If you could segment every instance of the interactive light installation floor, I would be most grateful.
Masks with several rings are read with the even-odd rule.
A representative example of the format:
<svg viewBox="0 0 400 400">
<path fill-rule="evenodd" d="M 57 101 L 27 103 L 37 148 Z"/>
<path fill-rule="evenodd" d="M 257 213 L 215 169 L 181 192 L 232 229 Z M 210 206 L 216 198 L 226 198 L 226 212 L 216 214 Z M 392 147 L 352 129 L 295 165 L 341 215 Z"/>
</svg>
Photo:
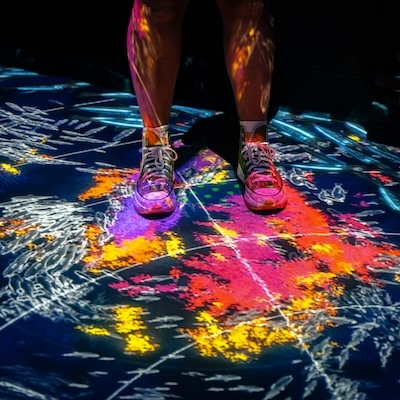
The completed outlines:
<svg viewBox="0 0 400 400">
<path fill-rule="evenodd" d="M 219 112 L 174 106 L 172 135 L 178 155 L 176 192 L 179 202 L 175 213 L 164 219 L 145 219 L 134 212 L 131 190 L 138 173 L 140 142 L 140 121 L 134 96 L 59 77 L 50 77 L 13 68 L 1 68 L 0 73 L 0 272 L 0 398 L 77 399 L 329 399 L 397 399 L 400 394 L 398 369 L 400 337 L 400 236 L 400 149 L 368 142 L 361 126 L 351 122 L 331 120 L 327 115 L 293 115 L 281 109 L 271 122 L 270 140 L 277 154 L 276 162 L 288 186 L 289 205 L 279 214 L 255 215 L 246 209 L 232 165 L 207 146 L 185 144 L 185 137 L 196 122 Z"/>
</svg>

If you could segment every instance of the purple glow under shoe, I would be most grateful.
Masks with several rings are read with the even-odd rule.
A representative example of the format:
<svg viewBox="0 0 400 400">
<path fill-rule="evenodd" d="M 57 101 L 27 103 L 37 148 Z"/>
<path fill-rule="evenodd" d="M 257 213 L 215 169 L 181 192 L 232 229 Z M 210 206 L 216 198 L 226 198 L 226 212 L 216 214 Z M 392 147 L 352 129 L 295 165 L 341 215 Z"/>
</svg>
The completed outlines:
<svg viewBox="0 0 400 400">
<path fill-rule="evenodd" d="M 237 171 L 238 177 L 245 184 L 244 198 L 245 204 L 250 210 L 259 212 L 266 211 L 281 210 L 287 205 L 287 197 L 285 187 L 282 178 L 273 163 L 274 151 L 267 142 L 243 142 L 239 155 L 239 161 Z"/>
<path fill-rule="evenodd" d="M 176 206 L 176 199 L 174 191 L 174 163 L 177 158 L 177 154 L 173 148 L 169 145 L 164 145 L 160 146 L 151 146 L 142 148 L 142 159 L 141 163 L 140 174 L 135 186 L 135 192 L 134 203 L 136 211 L 141 215 L 158 214 L 167 214 L 173 212 Z"/>
</svg>

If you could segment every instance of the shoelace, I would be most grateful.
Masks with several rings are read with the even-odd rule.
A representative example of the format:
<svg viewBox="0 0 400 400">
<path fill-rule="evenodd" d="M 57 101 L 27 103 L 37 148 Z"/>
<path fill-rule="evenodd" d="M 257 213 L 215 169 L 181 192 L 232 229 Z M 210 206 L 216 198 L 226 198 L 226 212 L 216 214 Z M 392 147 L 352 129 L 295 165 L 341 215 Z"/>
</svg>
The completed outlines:
<svg viewBox="0 0 400 400">
<path fill-rule="evenodd" d="M 173 179 L 174 172 L 173 167 L 173 163 L 177 160 L 178 156 L 175 150 L 168 146 L 152 146 L 150 147 L 143 147 L 142 151 L 143 161 L 142 166 L 141 176 L 148 180 L 153 181 L 161 181 L 165 180 L 169 181 Z"/>
<path fill-rule="evenodd" d="M 275 151 L 271 148 L 267 142 L 247 142 L 243 144 L 241 152 L 248 175 L 254 174 L 256 176 L 255 181 L 272 182 L 277 182 L 277 172 L 272 160 L 275 156 Z"/>
</svg>

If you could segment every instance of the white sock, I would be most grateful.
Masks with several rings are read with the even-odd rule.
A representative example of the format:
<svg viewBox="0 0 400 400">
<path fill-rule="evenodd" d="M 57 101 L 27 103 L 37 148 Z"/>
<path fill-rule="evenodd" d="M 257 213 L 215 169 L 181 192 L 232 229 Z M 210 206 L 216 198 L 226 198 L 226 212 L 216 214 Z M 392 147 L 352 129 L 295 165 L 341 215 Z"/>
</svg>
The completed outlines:
<svg viewBox="0 0 400 400">
<path fill-rule="evenodd" d="M 241 127 L 242 141 L 249 142 L 255 141 L 258 142 L 262 141 L 264 142 L 268 142 L 268 134 L 267 125 L 268 125 L 267 121 L 263 120 L 262 121 L 258 120 L 259 121 L 239 121 Z"/>
<path fill-rule="evenodd" d="M 169 124 L 156 127 L 144 127 L 142 131 L 142 146 L 153 146 L 168 145 L 170 144 L 169 131 Z"/>
</svg>

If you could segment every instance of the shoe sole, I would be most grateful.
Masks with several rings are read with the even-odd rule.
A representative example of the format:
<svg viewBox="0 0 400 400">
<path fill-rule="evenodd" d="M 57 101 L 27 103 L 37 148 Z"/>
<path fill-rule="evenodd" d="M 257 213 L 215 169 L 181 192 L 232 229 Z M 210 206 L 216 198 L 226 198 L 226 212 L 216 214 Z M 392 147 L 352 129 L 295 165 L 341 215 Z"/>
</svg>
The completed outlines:
<svg viewBox="0 0 400 400">
<path fill-rule="evenodd" d="M 144 200 L 142 203 L 140 200 L 141 197 L 135 188 L 134 205 L 137 212 L 141 215 L 156 215 L 171 214 L 175 210 L 176 206 L 176 196 L 173 190 L 170 195 L 160 200 Z"/>
</svg>

